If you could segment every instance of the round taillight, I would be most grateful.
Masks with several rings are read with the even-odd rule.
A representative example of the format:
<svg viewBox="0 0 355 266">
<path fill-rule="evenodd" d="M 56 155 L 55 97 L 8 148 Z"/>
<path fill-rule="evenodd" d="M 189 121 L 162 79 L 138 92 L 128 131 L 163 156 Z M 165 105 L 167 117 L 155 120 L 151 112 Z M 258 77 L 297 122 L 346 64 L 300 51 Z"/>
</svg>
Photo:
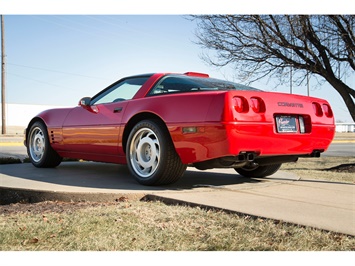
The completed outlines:
<svg viewBox="0 0 355 266">
<path fill-rule="evenodd" d="M 252 110 L 256 113 L 262 113 L 266 111 L 264 110 L 266 110 L 264 101 L 261 98 L 257 97 L 252 97 L 251 99 L 250 97 L 251 105 Z"/>
<path fill-rule="evenodd" d="M 249 106 L 247 101 L 244 97 L 240 96 L 236 96 L 234 97 L 233 98 L 233 105 L 235 110 L 239 113 L 245 113 L 249 111 Z"/>
<path fill-rule="evenodd" d="M 316 115 L 317 116 L 321 117 L 323 114 L 323 112 L 320 104 L 316 102 L 313 102 L 312 104 L 314 112 Z"/>
<path fill-rule="evenodd" d="M 327 115 L 325 116 L 330 118 L 333 117 L 333 113 L 331 107 L 327 104 L 323 104 L 322 106 L 324 114 Z"/>
</svg>

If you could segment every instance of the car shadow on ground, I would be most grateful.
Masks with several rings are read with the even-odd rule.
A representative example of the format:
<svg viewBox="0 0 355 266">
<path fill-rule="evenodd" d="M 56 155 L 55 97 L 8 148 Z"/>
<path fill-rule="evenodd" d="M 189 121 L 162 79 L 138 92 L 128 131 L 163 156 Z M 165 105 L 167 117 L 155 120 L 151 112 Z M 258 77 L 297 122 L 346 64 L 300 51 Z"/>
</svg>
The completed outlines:
<svg viewBox="0 0 355 266">
<path fill-rule="evenodd" d="M 36 168 L 30 163 L 11 165 L 2 165 L 0 170 L 1 178 L 13 178 L 20 184 L 34 181 L 48 184 L 53 190 L 53 185 L 90 188 L 98 189 L 141 190 L 147 191 L 180 190 L 186 190 L 201 187 L 223 187 L 229 185 L 235 185 L 249 183 L 258 183 L 263 181 L 250 178 L 245 178 L 237 174 L 233 169 L 229 169 L 229 173 L 225 170 L 210 172 L 212 171 L 199 171 L 193 168 L 188 168 L 182 178 L 174 184 L 162 186 L 145 186 L 141 185 L 136 182 L 126 166 L 106 163 L 86 162 L 65 162 L 55 168 Z M 5 183 L 1 181 L 0 185 Z M 22 181 L 17 179 L 24 179 Z"/>
</svg>

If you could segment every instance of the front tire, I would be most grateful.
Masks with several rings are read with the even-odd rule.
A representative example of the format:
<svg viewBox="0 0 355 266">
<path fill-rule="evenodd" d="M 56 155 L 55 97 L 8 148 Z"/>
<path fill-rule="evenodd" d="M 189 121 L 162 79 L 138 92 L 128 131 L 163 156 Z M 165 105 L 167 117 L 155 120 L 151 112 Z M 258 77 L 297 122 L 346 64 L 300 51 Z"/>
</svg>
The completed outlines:
<svg viewBox="0 0 355 266">
<path fill-rule="evenodd" d="M 33 165 L 39 168 L 49 168 L 58 166 L 62 162 L 62 157 L 59 156 L 56 151 L 54 151 L 50 145 L 49 139 L 46 126 L 41 122 L 37 121 L 30 127 L 29 132 L 27 138 L 27 152 L 30 159 Z"/>
<path fill-rule="evenodd" d="M 245 177 L 252 178 L 250 177 L 261 178 L 268 176 L 269 176 L 277 172 L 280 168 L 282 164 L 275 164 L 271 165 L 259 166 L 251 168 L 246 167 L 240 168 L 235 168 L 235 171 L 239 173 L 241 175 Z"/>
<path fill-rule="evenodd" d="M 158 120 L 143 120 L 134 126 L 128 138 L 126 149 L 126 157 L 129 170 L 138 183 L 145 185 L 162 185 L 171 184 L 177 181 L 184 173 L 186 169 L 186 165 L 181 162 L 180 158 L 176 152 L 169 134 L 165 128 L 164 124 Z"/>
</svg>

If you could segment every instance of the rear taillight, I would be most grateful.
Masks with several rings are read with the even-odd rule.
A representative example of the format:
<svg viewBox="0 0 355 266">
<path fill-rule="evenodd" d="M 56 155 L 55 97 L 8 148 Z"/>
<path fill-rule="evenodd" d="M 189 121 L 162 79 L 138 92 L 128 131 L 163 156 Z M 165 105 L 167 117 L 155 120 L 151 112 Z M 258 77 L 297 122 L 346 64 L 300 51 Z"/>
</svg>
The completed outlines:
<svg viewBox="0 0 355 266">
<path fill-rule="evenodd" d="M 300 133 L 311 133 L 312 131 L 312 126 L 311 117 L 308 115 L 301 115 L 303 116 L 299 116 L 299 125 Z"/>
<path fill-rule="evenodd" d="M 326 116 L 326 117 L 330 118 L 333 117 L 333 113 L 331 107 L 327 104 L 323 104 L 322 107 L 323 111 Z"/>
<path fill-rule="evenodd" d="M 239 113 L 247 113 L 249 110 L 249 106 L 248 102 L 244 97 L 240 96 L 236 96 L 234 97 L 233 98 L 233 105 L 235 110 Z"/>
<path fill-rule="evenodd" d="M 316 102 L 313 102 L 312 104 L 314 112 L 316 115 L 316 116 L 320 116 L 319 117 L 323 115 L 323 112 L 320 104 Z"/>
<path fill-rule="evenodd" d="M 302 116 L 299 116 L 299 123 L 300 133 L 305 133 L 306 132 L 305 127 L 305 125 L 304 120 Z"/>
<path fill-rule="evenodd" d="M 258 97 L 254 97 L 250 98 L 251 102 L 251 106 L 252 110 L 256 113 L 264 113 L 265 111 L 266 110 L 264 101 L 262 99 Z"/>
</svg>

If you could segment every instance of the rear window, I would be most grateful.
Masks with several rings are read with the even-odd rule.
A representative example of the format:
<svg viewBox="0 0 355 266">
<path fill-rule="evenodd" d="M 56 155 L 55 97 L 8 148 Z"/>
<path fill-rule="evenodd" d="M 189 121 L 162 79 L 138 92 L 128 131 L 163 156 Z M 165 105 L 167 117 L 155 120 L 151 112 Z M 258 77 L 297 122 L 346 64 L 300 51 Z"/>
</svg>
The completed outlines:
<svg viewBox="0 0 355 266">
<path fill-rule="evenodd" d="M 216 91 L 239 90 L 246 90 L 261 91 L 252 87 L 251 87 L 236 83 L 217 79 L 209 78 L 192 77 L 188 76 L 169 75 L 161 79 L 152 89 L 148 95 L 152 96 L 153 95 L 165 94 L 180 93 L 192 92 L 205 91 Z"/>
</svg>

